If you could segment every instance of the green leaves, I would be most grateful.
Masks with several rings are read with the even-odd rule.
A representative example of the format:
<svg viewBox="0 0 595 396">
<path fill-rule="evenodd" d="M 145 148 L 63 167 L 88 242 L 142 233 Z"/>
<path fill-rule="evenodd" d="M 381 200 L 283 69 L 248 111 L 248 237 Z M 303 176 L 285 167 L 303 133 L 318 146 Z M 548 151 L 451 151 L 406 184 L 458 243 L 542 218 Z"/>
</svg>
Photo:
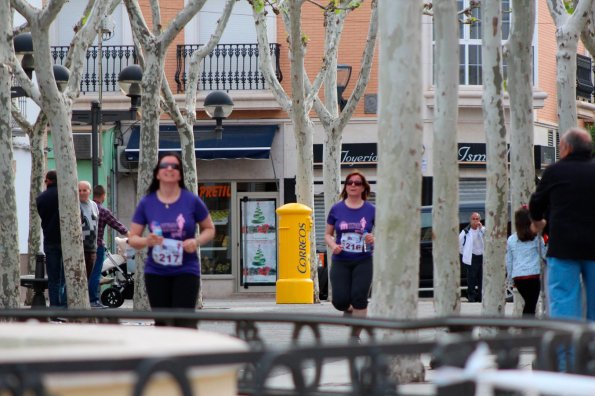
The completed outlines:
<svg viewBox="0 0 595 396">
<path fill-rule="evenodd" d="M 574 4 L 573 0 L 564 0 L 563 2 L 566 10 L 569 14 L 573 14 L 574 12 Z"/>
<path fill-rule="evenodd" d="M 265 1 L 263 0 L 253 0 L 252 3 L 253 8 L 255 12 L 260 13 L 264 11 L 265 5 Z"/>
</svg>

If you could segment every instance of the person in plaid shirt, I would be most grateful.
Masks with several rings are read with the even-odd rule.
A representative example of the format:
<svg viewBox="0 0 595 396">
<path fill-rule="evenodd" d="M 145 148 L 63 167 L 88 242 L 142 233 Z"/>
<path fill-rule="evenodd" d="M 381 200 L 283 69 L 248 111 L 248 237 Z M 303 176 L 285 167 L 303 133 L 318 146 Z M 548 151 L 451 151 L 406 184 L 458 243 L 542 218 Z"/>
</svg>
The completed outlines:
<svg viewBox="0 0 595 396">
<path fill-rule="evenodd" d="M 128 228 L 115 218 L 110 210 L 102 206 L 106 196 L 105 188 L 101 185 L 96 185 L 93 190 L 93 199 L 97 205 L 99 210 L 99 215 L 97 239 L 97 257 L 90 277 L 88 283 L 90 303 L 92 308 L 107 308 L 99 302 L 100 281 L 102 268 L 105 257 L 105 242 L 103 238 L 106 225 L 119 232 L 120 234 L 128 236 Z"/>
</svg>

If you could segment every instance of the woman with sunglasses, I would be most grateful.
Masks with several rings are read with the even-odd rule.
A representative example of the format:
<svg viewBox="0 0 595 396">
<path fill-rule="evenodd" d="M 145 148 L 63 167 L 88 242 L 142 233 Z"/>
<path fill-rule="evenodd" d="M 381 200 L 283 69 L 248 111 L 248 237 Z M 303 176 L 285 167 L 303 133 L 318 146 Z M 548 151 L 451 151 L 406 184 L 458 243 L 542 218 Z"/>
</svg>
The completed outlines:
<svg viewBox="0 0 595 396">
<path fill-rule="evenodd" d="M 330 277 L 333 293 L 332 302 L 334 307 L 346 315 L 352 315 L 356 317 L 363 317 L 367 316 L 368 297 L 372 280 L 372 250 L 374 242 L 374 236 L 372 232 L 375 222 L 375 206 L 367 201 L 370 191 L 370 186 L 364 175 L 359 172 L 353 172 L 347 176 L 340 196 L 342 200 L 333 206 L 328 214 L 325 235 L 325 241 L 332 251 L 332 264 Z M 356 341 L 359 342 L 360 328 L 354 334 Z"/>
<path fill-rule="evenodd" d="M 215 234 L 214 224 L 205 204 L 198 196 L 186 189 L 181 161 L 178 154 L 173 153 L 162 156 L 153 171 L 153 178 L 146 195 L 140 201 L 133 216 L 130 231 L 129 244 L 136 249 L 149 248 L 145 266 L 145 283 L 150 305 L 154 309 L 183 308 L 195 310 L 200 284 L 200 263 L 196 248 L 211 241 Z M 176 327 L 196 327 L 195 322 L 180 320 L 173 323 Z M 149 235 L 142 237 L 145 227 L 149 228 Z M 197 223 L 201 232 L 196 237 Z M 155 325 L 165 325 L 157 320 Z"/>
</svg>

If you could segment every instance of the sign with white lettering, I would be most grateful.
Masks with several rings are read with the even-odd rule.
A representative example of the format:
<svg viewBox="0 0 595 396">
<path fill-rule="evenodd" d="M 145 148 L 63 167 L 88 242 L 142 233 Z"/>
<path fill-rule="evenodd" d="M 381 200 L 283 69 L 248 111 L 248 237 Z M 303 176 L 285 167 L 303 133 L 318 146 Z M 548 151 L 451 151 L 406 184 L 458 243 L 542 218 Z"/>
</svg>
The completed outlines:
<svg viewBox="0 0 595 396">
<path fill-rule="evenodd" d="M 482 143 L 458 143 L 458 162 L 460 166 L 469 167 L 485 167 L 487 159 L 486 148 L 486 144 Z M 535 169 L 542 169 L 555 162 L 555 147 L 536 145 L 533 153 L 534 157 Z M 509 151 L 507 161 L 510 162 Z"/>
<path fill-rule="evenodd" d="M 343 144 L 340 156 L 341 168 L 351 168 L 355 167 L 359 168 L 376 167 L 378 162 L 377 151 L 377 143 L 360 143 L 358 144 Z M 323 159 L 323 144 L 314 144 L 314 166 L 322 167 Z"/>
<path fill-rule="evenodd" d="M 342 168 L 356 168 L 377 167 L 378 158 L 377 143 L 350 143 L 342 145 L 340 159 Z M 458 162 L 460 166 L 469 167 L 485 167 L 487 158 L 485 143 L 458 143 Z M 536 169 L 541 169 L 555 162 L 555 147 L 535 145 L 534 148 L 534 156 Z M 313 150 L 315 167 L 321 167 L 323 162 L 323 144 L 314 144 Z"/>
</svg>

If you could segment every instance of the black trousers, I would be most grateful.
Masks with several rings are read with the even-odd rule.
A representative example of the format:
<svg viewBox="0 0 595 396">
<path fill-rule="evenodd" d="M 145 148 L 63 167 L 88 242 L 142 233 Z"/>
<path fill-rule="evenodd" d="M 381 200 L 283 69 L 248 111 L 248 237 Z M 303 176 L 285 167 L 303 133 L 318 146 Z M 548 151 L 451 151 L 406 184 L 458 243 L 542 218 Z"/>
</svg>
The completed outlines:
<svg viewBox="0 0 595 396">
<path fill-rule="evenodd" d="M 145 274 L 145 284 L 150 305 L 152 309 L 163 309 L 172 308 L 177 309 L 182 308 L 191 310 L 195 310 L 200 284 L 200 279 L 198 276 L 187 274 L 172 276 L 165 276 L 149 274 Z M 187 327 L 196 329 L 196 321 L 190 320 L 179 319 L 174 321 L 173 325 L 177 327 Z M 160 321 L 156 321 L 156 326 L 165 326 L 167 323 Z"/>
<path fill-rule="evenodd" d="M 333 260 L 330 275 L 330 279 L 332 287 L 332 303 L 335 308 L 340 311 L 347 311 L 350 305 L 354 308 L 359 310 L 368 308 L 368 297 L 371 285 L 373 274 L 372 256 L 358 260 Z"/>
<path fill-rule="evenodd" d="M 472 260 L 471 265 L 465 265 L 467 272 L 467 295 L 469 302 L 481 302 L 482 298 L 482 277 L 483 255 L 472 255 Z"/>
<path fill-rule="evenodd" d="M 525 302 L 523 311 L 523 315 L 534 316 L 536 312 L 536 307 L 539 296 L 541 286 L 539 277 L 534 278 L 522 279 L 514 279 L 514 283 L 517 289 L 523 298 Z"/>
</svg>

